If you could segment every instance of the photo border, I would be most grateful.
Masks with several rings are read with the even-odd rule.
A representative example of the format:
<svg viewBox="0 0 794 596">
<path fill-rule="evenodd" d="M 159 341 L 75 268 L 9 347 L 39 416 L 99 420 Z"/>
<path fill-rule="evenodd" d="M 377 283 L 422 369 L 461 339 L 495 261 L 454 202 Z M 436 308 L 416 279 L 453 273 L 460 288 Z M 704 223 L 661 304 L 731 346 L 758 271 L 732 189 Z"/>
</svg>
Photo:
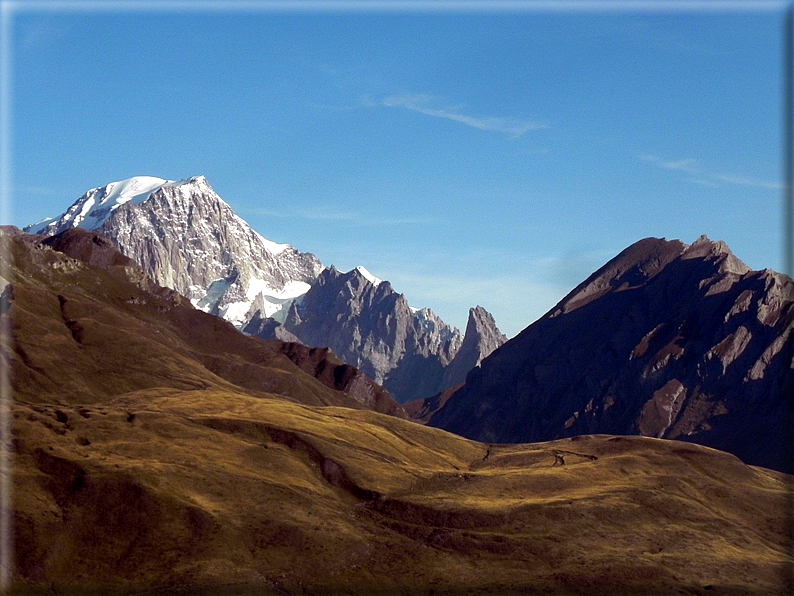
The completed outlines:
<svg viewBox="0 0 794 596">
<path fill-rule="evenodd" d="M 13 24 L 15 15 L 38 13 L 107 13 L 165 14 L 170 13 L 292 13 L 301 14 L 338 13 L 397 14 L 460 14 L 595 13 L 630 12 L 639 14 L 726 13 L 749 13 L 780 12 L 782 17 L 783 65 L 781 97 L 782 117 L 782 228 L 783 273 L 794 278 L 794 2 L 789 0 L 464 0 L 121 0 L 0 0 L 0 223 L 11 221 L 13 190 Z M 7 358 L 0 357 L 0 592 L 4 592 L 11 586 L 13 565 L 12 522 L 12 452 L 10 411 L 13 403 Z M 783 391 L 789 395 L 786 423 L 789 467 L 794 470 L 794 380 L 789 373 L 788 382 L 784 380 Z M 789 475 L 789 497 L 785 517 L 788 528 L 789 551 L 794 559 L 794 475 Z M 7 316 L 0 330 L 0 346 L 5 350 L 11 350 Z M 788 563 L 784 582 L 790 590 L 794 587 L 794 560 Z M 6 270 L 8 259 L 3 259 L 0 268 L 0 281 L 4 287 L 10 273 Z M 0 252 L 9 255 L 4 234 L 0 239 Z M 794 356 L 794 348 L 789 341 L 789 362 Z"/>
</svg>

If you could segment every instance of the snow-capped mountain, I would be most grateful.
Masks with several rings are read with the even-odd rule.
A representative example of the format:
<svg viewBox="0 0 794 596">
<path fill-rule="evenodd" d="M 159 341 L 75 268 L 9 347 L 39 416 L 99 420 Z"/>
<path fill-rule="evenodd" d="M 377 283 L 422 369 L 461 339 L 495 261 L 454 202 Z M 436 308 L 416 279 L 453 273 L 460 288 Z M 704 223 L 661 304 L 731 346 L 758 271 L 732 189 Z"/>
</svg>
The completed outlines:
<svg viewBox="0 0 794 596">
<path fill-rule="evenodd" d="M 286 244 L 276 244 L 257 233 L 218 196 L 203 176 L 176 181 L 140 176 L 89 190 L 59 217 L 44 220 L 26 227 L 25 232 L 51 236 L 76 227 L 94 231 L 110 239 L 120 252 L 140 265 L 151 279 L 186 296 L 198 308 L 228 320 L 247 334 L 306 344 L 311 347 L 329 347 L 346 362 L 360 368 L 378 383 L 385 385 L 400 402 L 431 395 L 446 387 L 445 371 L 464 344 L 481 359 L 497 346 L 483 341 L 484 334 L 465 338 L 428 309 L 411 308 L 404 297 L 360 265 L 344 275 L 332 267 L 325 270 L 315 255 L 303 253 Z M 455 365 L 455 379 L 468 372 Z M 478 357 L 462 359 L 474 365 Z"/>
<path fill-rule="evenodd" d="M 291 302 L 305 293 L 322 269 L 322 264 L 313 254 L 300 252 L 288 245 L 271 242 L 256 232 L 221 199 L 202 175 L 177 182 L 143 175 L 89 190 L 58 218 L 44 220 L 25 228 L 28 233 L 52 235 L 74 226 L 96 231 L 109 238 L 124 254 L 140 264 L 157 283 L 177 290 L 204 311 L 221 316 L 238 326 L 244 325 L 257 311 L 282 320 Z"/>
</svg>

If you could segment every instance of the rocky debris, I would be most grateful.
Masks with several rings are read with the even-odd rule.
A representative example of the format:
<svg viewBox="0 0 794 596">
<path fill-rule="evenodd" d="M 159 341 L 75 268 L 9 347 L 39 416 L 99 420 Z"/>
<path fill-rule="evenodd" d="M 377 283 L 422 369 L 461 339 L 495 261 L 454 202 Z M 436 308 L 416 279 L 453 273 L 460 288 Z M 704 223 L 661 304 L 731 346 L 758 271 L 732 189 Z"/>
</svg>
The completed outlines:
<svg viewBox="0 0 794 596">
<path fill-rule="evenodd" d="M 503 346 L 469 374 L 465 384 L 431 419 L 429 424 L 477 440 L 493 442 L 534 442 L 591 433 L 636 434 L 695 442 L 734 453 L 748 463 L 789 470 L 785 455 L 786 392 L 792 387 L 792 329 L 794 322 L 794 282 L 786 276 L 769 270 L 753 271 L 733 255 L 724 242 L 713 242 L 704 236 L 690 246 L 679 241 L 649 238 L 630 246 L 572 291 L 554 309 Z"/>
</svg>

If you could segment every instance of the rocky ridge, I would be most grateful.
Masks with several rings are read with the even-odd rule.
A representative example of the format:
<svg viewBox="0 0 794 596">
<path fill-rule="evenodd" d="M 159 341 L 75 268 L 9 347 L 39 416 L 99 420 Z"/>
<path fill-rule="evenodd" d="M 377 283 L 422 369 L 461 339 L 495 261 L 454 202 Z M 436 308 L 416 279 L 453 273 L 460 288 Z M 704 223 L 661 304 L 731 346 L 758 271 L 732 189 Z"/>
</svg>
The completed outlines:
<svg viewBox="0 0 794 596">
<path fill-rule="evenodd" d="M 358 268 L 344 274 L 332 267 L 322 272 L 313 286 L 300 300 L 292 304 L 283 324 L 258 318 L 243 329 L 245 333 L 267 338 L 296 339 L 310 346 L 328 346 L 343 360 L 359 368 L 376 382 L 382 385 L 401 403 L 433 395 L 456 383 L 486 355 L 506 340 L 498 330 L 490 314 L 481 307 L 471 309 L 466 335 L 462 337 L 459 330 L 446 324 L 429 309 L 412 309 L 402 294 L 397 293 L 387 281 L 374 280 Z"/>
<path fill-rule="evenodd" d="M 770 270 L 753 271 L 732 254 L 724 242 L 713 242 L 704 236 L 691 245 L 649 237 L 629 247 L 583 282 L 546 315 L 508 342 L 470 373 L 465 383 L 431 419 L 429 424 L 477 440 L 495 442 L 533 442 L 593 433 L 632 434 L 694 442 L 734 453 L 749 463 L 785 470 L 793 469 L 786 455 L 788 409 L 785 398 L 792 390 L 794 307 L 794 282 L 788 277 Z"/>
</svg>

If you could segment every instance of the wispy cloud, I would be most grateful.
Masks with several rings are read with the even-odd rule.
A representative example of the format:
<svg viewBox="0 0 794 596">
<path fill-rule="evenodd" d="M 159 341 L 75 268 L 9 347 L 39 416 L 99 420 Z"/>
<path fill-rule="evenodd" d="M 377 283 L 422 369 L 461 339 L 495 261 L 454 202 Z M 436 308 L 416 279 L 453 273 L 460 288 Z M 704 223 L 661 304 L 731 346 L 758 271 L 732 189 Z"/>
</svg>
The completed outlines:
<svg viewBox="0 0 794 596">
<path fill-rule="evenodd" d="M 736 185 L 746 186 L 776 190 L 782 190 L 784 184 L 756 179 L 733 175 L 717 174 L 718 175 L 711 176 L 716 180 Z"/>
<path fill-rule="evenodd" d="M 637 157 L 642 161 L 650 163 L 662 169 L 677 171 L 697 176 L 686 179 L 690 182 L 703 186 L 717 188 L 725 184 L 752 187 L 773 190 L 781 190 L 784 186 L 780 183 L 732 174 L 710 172 L 695 159 L 691 158 L 676 160 L 669 160 L 650 154 L 641 154 Z"/>
<path fill-rule="evenodd" d="M 672 161 L 667 161 L 655 155 L 643 154 L 638 157 L 644 161 L 651 163 L 663 169 L 691 172 L 697 171 L 697 160 L 690 158 Z"/>
<path fill-rule="evenodd" d="M 688 180 L 695 184 L 707 187 L 713 188 L 717 188 L 721 185 L 711 180 L 696 178 L 692 178 Z"/>
<path fill-rule="evenodd" d="M 448 106 L 440 107 L 435 97 L 428 94 L 404 94 L 385 97 L 378 102 L 371 97 L 365 97 L 363 101 L 364 105 L 369 106 L 382 105 L 386 107 L 407 109 L 428 116 L 450 120 L 480 130 L 505 134 L 512 138 L 518 138 L 531 131 L 550 127 L 547 123 L 523 119 L 488 116 L 474 116 L 464 113 L 465 106 Z"/>
</svg>

